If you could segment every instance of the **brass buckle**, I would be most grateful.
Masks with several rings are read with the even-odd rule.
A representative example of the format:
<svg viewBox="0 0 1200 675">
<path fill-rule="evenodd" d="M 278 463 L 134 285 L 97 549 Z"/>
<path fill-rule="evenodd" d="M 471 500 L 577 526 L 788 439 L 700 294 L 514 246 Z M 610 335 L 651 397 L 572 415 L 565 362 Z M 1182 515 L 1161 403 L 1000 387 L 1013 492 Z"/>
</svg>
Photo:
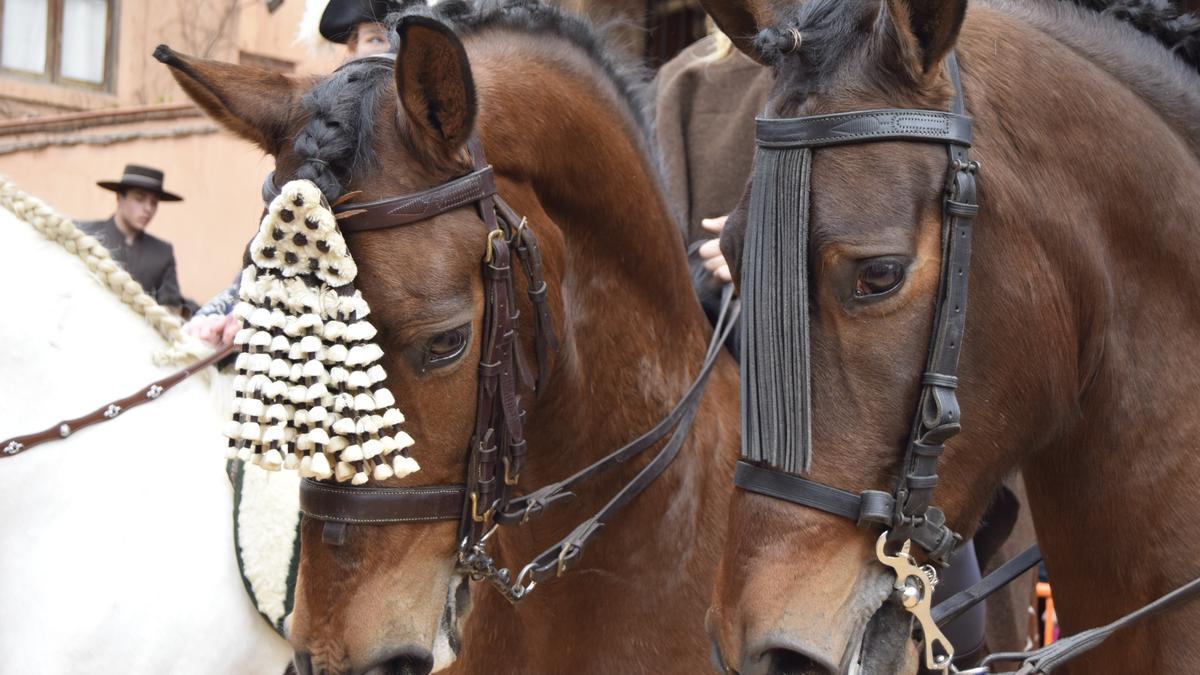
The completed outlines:
<svg viewBox="0 0 1200 675">
<path fill-rule="evenodd" d="M 487 264 L 491 264 L 494 259 L 494 243 L 496 239 L 501 239 L 505 236 L 501 229 L 497 228 L 489 232 L 488 236 L 484 261 Z"/>
<path fill-rule="evenodd" d="M 576 548 L 573 544 L 568 543 L 563 546 L 558 557 L 558 560 L 556 576 L 561 577 L 566 571 L 566 557 L 571 550 L 571 549 Z"/>
<path fill-rule="evenodd" d="M 478 512 L 478 492 L 472 492 L 470 496 L 471 500 L 471 516 L 474 522 L 479 523 L 485 523 L 489 521 L 494 511 L 494 508 L 489 508 L 484 514 L 480 515 Z"/>
<path fill-rule="evenodd" d="M 506 456 L 501 459 L 504 465 L 504 483 L 508 486 L 516 486 L 519 480 L 520 474 L 510 475 L 511 461 L 510 457 Z"/>
</svg>

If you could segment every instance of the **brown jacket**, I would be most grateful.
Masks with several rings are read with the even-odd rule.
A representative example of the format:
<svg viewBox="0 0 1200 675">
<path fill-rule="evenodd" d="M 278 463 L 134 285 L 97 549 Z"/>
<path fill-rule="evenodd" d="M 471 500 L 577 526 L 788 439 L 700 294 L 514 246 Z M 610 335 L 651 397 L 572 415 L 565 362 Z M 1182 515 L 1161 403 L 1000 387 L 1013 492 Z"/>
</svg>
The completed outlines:
<svg viewBox="0 0 1200 675">
<path fill-rule="evenodd" d="M 688 245 L 713 236 L 701 228 L 700 219 L 728 214 L 741 198 L 751 173 L 754 153 L 754 119 L 762 110 L 773 83 L 772 71 L 757 64 L 738 51 L 717 60 L 705 58 L 714 51 L 714 38 L 706 37 L 691 45 L 661 68 L 656 77 L 654 98 L 655 140 L 659 150 L 668 195 Z"/>
</svg>

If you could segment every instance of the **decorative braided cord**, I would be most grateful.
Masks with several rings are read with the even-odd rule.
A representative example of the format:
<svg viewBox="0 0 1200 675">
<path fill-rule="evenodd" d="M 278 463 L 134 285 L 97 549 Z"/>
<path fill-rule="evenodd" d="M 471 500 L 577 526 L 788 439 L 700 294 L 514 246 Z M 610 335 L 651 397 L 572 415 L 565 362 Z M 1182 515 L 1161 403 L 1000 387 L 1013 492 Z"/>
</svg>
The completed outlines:
<svg viewBox="0 0 1200 675">
<path fill-rule="evenodd" d="M 0 176 L 0 204 L 19 218 L 31 225 L 47 238 L 60 244 L 63 248 L 79 257 L 98 280 L 147 321 L 168 344 L 166 348 L 155 353 L 152 360 L 159 365 L 176 365 L 191 362 L 212 351 L 199 341 L 188 337 L 182 330 L 181 320 L 144 291 L 140 284 L 112 258 L 111 253 L 96 239 L 80 230 L 73 221 L 63 216 L 37 198 L 25 192 L 4 176 Z"/>
</svg>

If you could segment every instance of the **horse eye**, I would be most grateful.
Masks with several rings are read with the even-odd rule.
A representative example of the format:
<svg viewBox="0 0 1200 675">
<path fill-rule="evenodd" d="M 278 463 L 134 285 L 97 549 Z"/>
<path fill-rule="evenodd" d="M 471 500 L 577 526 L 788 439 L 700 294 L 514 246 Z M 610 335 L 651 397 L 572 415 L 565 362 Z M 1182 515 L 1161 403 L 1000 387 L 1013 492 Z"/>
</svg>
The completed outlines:
<svg viewBox="0 0 1200 675">
<path fill-rule="evenodd" d="M 898 288 L 904 280 L 905 266 L 902 261 L 892 258 L 875 258 L 860 263 L 855 284 L 854 294 L 855 298 L 868 298 L 886 294 Z"/>
<path fill-rule="evenodd" d="M 470 323 L 462 326 L 436 334 L 427 340 L 425 347 L 424 367 L 436 368 L 446 366 L 457 360 L 465 351 L 469 341 L 470 329 Z"/>
</svg>

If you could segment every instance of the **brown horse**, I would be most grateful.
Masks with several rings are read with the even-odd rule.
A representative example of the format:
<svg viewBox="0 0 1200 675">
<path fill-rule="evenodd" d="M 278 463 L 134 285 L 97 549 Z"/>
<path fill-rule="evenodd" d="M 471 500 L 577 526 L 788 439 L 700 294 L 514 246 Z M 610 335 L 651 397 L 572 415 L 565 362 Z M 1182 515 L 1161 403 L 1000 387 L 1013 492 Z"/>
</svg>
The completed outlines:
<svg viewBox="0 0 1200 675">
<path fill-rule="evenodd" d="M 322 82 L 158 51 L 188 94 L 221 124 L 275 156 L 278 185 L 297 176 L 314 180 L 331 200 L 348 191 L 361 191 L 360 202 L 429 188 L 470 171 L 463 148 L 473 130 L 479 134 L 497 176 L 499 194 L 535 228 L 540 240 L 555 327 L 561 342 L 544 392 L 524 391 L 529 458 L 519 480 L 524 490 L 564 478 L 649 429 L 674 406 L 700 368 L 710 330 L 691 287 L 683 250 L 662 195 L 631 78 L 607 60 L 589 27 L 555 10 L 523 2 L 476 12 L 451 2 L 435 10 L 415 8 L 399 22 L 396 66 L 354 62 Z M 739 380 L 732 359 L 721 356 L 688 441 L 671 467 L 599 535 L 575 570 L 541 585 L 515 608 L 485 584 L 472 586 L 469 618 L 459 626 L 467 593 L 456 572 L 457 526 L 450 522 L 350 527 L 344 546 L 323 544 L 320 523 L 305 520 L 291 636 L 302 672 L 430 672 L 438 640 L 437 666 L 468 673 L 695 672 L 710 668 L 703 618 L 719 556 L 740 426 L 734 409 Z M 484 307 L 480 267 L 488 232 L 473 209 L 463 208 L 418 224 L 348 236 L 360 273 L 356 284 L 374 310 L 391 388 L 407 423 L 422 470 L 394 485 L 461 483 L 474 420 L 480 326 Z M 493 539 L 500 563 L 518 568 L 604 505 L 644 462 L 640 458 L 581 489 L 574 504 L 522 527 L 502 527 Z M 536 363 L 528 325 L 522 333 L 528 362 Z M 522 287 L 522 317 L 533 316 Z M 422 358 L 431 353 L 444 356 L 431 365 Z"/>
<path fill-rule="evenodd" d="M 963 431 L 947 444 L 934 497 L 956 531 L 971 535 L 1000 477 L 1019 466 L 1024 475 L 1065 635 L 1111 621 L 1200 575 L 1200 462 L 1200 365 L 1195 358 L 1200 336 L 1200 79 L 1155 42 L 1112 20 L 1051 3 L 967 3 L 963 0 L 711 0 L 706 6 L 742 50 L 774 67 L 779 78 L 766 114 L 777 118 L 884 108 L 948 110 L 952 90 L 945 61 L 952 48 L 957 53 L 968 110 L 976 122 L 971 157 L 981 163 L 966 327 L 959 376 Z M 898 473 L 927 352 L 941 267 L 942 196 L 946 183 L 946 147 L 929 143 L 881 142 L 817 149 L 813 156 L 809 244 L 812 396 L 812 479 L 847 490 L 891 490 Z M 912 673 L 916 668 L 907 614 L 890 610 L 891 570 L 876 562 L 876 536 L 838 517 L 741 490 L 731 502 L 731 524 L 708 625 L 726 665 L 743 673 L 841 673 L 861 658 L 864 673 Z M 1200 602 L 1124 631 L 1071 666 L 1078 673 L 1194 673 L 1200 670 Z M 721 245 L 728 260 L 744 264 L 745 204 L 731 218 Z"/>
</svg>

